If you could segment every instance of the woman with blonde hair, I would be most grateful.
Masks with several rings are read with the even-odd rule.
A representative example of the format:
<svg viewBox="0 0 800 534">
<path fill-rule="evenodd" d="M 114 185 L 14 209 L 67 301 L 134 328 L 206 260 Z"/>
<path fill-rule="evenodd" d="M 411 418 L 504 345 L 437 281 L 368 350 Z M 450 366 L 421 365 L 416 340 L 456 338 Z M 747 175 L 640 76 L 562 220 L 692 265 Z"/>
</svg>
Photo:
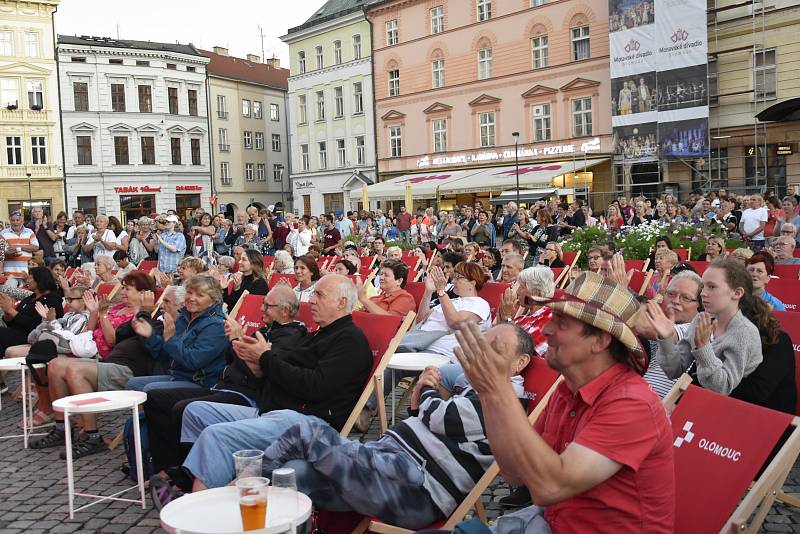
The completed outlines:
<svg viewBox="0 0 800 534">
<path fill-rule="evenodd" d="M 398 246 L 392 246 L 387 248 L 387 255 L 388 259 L 392 259 L 401 260 L 402 258 L 402 249 Z"/>
<path fill-rule="evenodd" d="M 707 239 L 706 252 L 703 259 L 706 261 L 710 262 L 720 257 L 727 256 L 725 240 L 717 236 L 712 236 Z"/>
<path fill-rule="evenodd" d="M 737 248 L 731 253 L 729 257 L 744 266 L 748 260 L 752 257 L 754 253 L 752 249 L 744 247 L 742 248 Z"/>
<path fill-rule="evenodd" d="M 617 231 L 621 229 L 621 227 L 625 225 L 625 220 L 619 215 L 619 210 L 615 204 L 613 204 L 608 207 L 606 221 L 607 227 L 609 231 Z"/>
</svg>

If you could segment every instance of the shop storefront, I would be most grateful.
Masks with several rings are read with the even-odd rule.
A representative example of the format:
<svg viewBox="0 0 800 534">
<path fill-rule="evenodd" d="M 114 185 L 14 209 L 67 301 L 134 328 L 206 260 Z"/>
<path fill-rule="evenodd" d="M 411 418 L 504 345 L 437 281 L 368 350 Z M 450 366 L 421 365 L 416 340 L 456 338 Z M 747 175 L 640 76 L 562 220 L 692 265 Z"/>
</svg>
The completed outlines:
<svg viewBox="0 0 800 534">
<path fill-rule="evenodd" d="M 318 175 L 311 177 L 297 177 L 293 178 L 294 211 L 297 216 L 310 215 L 317 215 L 325 213 L 358 209 L 358 201 L 355 196 L 360 199 L 362 190 L 365 185 L 372 186 L 374 180 L 364 173 L 354 172 L 350 174 L 324 175 Z"/>
</svg>

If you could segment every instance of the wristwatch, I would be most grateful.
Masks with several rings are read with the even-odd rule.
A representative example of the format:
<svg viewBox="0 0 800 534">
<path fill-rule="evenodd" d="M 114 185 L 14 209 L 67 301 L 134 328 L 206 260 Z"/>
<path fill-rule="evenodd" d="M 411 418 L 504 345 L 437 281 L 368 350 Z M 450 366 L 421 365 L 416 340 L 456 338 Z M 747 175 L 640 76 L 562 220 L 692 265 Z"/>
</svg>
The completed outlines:
<svg viewBox="0 0 800 534">
<path fill-rule="evenodd" d="M 440 298 L 446 295 L 447 294 L 445 290 L 438 290 L 437 292 L 437 296 Z"/>
</svg>

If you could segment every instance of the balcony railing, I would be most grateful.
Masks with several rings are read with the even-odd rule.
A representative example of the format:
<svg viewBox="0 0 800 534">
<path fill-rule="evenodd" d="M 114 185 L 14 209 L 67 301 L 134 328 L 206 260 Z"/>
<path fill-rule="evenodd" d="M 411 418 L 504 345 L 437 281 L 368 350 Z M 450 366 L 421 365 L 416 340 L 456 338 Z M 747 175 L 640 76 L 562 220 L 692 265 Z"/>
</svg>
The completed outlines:
<svg viewBox="0 0 800 534">
<path fill-rule="evenodd" d="M 58 177 L 57 167 L 54 165 L 42 165 L 30 166 L 20 165 L 18 166 L 0 166 L 0 177 L 5 178 L 27 179 L 27 173 L 30 173 L 32 178 L 51 177 L 55 178 Z"/>
<path fill-rule="evenodd" d="M 228 144 L 223 144 L 221 143 L 217 146 L 219 146 L 219 150 L 222 152 L 229 152 L 230 150 L 230 145 Z"/>
<path fill-rule="evenodd" d="M 22 109 L 10 110 L 6 108 L 0 108 L 0 122 L 13 122 L 17 123 L 36 122 L 47 122 L 50 112 L 46 110 L 38 110 Z"/>
<path fill-rule="evenodd" d="M 217 112 L 218 118 L 225 119 L 229 118 L 228 117 L 228 113 L 229 112 L 225 111 L 218 110 Z"/>
</svg>

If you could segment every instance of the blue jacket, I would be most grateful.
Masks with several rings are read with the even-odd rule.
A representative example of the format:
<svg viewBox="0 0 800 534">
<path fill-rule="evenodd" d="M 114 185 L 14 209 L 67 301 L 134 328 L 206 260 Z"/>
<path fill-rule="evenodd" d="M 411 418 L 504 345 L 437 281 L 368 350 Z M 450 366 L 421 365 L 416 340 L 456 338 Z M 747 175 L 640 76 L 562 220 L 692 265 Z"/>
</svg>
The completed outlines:
<svg viewBox="0 0 800 534">
<path fill-rule="evenodd" d="M 177 380 L 190 381 L 209 388 L 217 383 L 226 364 L 225 353 L 228 343 L 224 333 L 224 319 L 221 302 L 209 307 L 192 322 L 186 308 L 181 308 L 178 317 L 175 321 L 175 334 L 167 341 L 154 329 L 153 333 L 146 341 L 146 345 L 155 359 L 161 361 L 168 361 L 170 365 L 170 374 Z"/>
</svg>

